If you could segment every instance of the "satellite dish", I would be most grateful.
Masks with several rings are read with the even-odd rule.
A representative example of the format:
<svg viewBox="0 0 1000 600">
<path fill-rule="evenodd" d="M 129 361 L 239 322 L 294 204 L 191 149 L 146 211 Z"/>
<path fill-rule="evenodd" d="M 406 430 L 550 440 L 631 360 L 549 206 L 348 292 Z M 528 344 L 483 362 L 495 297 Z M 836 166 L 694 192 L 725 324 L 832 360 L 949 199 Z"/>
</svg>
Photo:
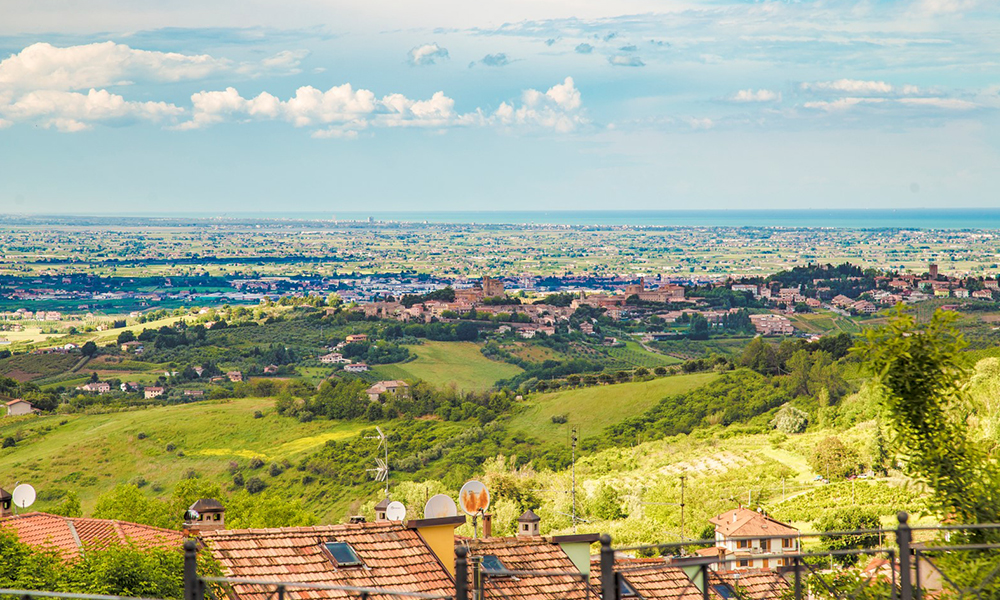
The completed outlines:
<svg viewBox="0 0 1000 600">
<path fill-rule="evenodd" d="M 403 521 L 406 516 L 406 509 L 404 504 L 398 501 L 393 501 L 386 507 L 386 519 L 390 521 Z"/>
<path fill-rule="evenodd" d="M 464 484 L 459 493 L 459 502 L 463 511 L 468 515 L 473 516 L 485 511 L 489 507 L 490 501 L 490 496 L 489 491 L 484 484 L 476 480 L 470 480 Z"/>
<path fill-rule="evenodd" d="M 12 493 L 12 497 L 14 505 L 23 509 L 32 505 L 36 499 L 36 493 L 33 487 L 28 484 L 20 484 L 15 487 Z"/>
<path fill-rule="evenodd" d="M 429 519 L 432 518 L 440 518 L 457 516 L 457 507 L 454 501 L 446 494 L 437 494 L 429 499 L 425 505 L 424 510 L 424 517 Z"/>
</svg>

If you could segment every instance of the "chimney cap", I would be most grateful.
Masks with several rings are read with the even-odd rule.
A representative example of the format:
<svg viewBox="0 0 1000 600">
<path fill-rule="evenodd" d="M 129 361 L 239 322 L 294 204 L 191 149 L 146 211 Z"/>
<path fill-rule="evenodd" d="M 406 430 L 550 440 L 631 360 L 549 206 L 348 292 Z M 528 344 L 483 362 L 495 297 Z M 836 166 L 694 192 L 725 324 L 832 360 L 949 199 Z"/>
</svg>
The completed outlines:
<svg viewBox="0 0 1000 600">
<path fill-rule="evenodd" d="M 540 522 L 540 517 L 534 513 L 531 509 L 526 510 L 517 520 L 520 523 L 531 523 Z"/>
<path fill-rule="evenodd" d="M 8 500 L 12 499 L 12 494 L 1 488 L 0 489 L 0 501 L 4 500 Z"/>
<path fill-rule="evenodd" d="M 189 507 L 189 509 L 200 513 L 209 512 L 216 512 L 225 510 L 224 506 L 217 500 L 213 499 L 206 499 L 204 498 L 197 501 Z"/>
<path fill-rule="evenodd" d="M 375 505 L 374 509 L 377 511 L 385 511 L 391 502 L 389 498 L 387 497 Z"/>
</svg>

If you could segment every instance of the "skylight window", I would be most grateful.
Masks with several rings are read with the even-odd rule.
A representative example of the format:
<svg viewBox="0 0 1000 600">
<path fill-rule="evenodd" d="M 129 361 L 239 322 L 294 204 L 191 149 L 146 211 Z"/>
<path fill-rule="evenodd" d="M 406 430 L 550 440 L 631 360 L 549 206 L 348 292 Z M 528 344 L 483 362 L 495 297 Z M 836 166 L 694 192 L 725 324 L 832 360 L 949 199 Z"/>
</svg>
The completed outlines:
<svg viewBox="0 0 1000 600">
<path fill-rule="evenodd" d="M 623 598 L 629 597 L 633 598 L 637 598 L 638 594 L 632 586 L 627 582 L 625 578 L 619 575 L 618 580 L 619 580 L 620 596 Z"/>
<path fill-rule="evenodd" d="M 509 571 L 496 555 L 484 555 L 481 560 L 480 566 L 483 573 L 490 575 L 500 575 L 505 574 Z"/>
<path fill-rule="evenodd" d="M 729 600 L 737 597 L 735 592 L 733 588 L 727 583 L 713 584 L 712 587 L 724 600 Z"/>
<path fill-rule="evenodd" d="M 323 545 L 332 558 L 336 566 L 341 567 L 361 566 L 362 562 L 352 547 L 347 542 L 328 542 Z"/>
</svg>

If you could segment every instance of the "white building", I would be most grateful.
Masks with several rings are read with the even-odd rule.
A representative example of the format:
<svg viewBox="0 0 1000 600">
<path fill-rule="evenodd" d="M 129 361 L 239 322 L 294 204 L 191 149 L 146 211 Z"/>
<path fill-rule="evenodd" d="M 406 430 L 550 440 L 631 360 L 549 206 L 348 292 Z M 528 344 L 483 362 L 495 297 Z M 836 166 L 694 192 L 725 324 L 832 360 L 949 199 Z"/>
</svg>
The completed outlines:
<svg viewBox="0 0 1000 600">
<path fill-rule="evenodd" d="M 709 520 L 715 525 L 716 549 L 705 549 L 717 551 L 720 555 L 724 553 L 729 562 L 723 570 L 758 569 L 772 569 L 792 564 L 780 555 L 799 553 L 799 530 L 771 518 L 762 513 L 740 507 L 726 512 Z"/>
</svg>

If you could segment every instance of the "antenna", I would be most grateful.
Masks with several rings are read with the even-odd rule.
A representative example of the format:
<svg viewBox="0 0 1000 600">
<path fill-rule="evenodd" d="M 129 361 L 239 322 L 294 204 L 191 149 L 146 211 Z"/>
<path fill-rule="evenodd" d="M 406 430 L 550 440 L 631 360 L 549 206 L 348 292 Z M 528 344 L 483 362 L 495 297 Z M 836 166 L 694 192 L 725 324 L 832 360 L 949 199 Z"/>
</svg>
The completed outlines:
<svg viewBox="0 0 1000 600">
<path fill-rule="evenodd" d="M 424 510 L 424 518 L 430 519 L 457 516 L 457 507 L 454 501 L 451 497 L 445 494 L 437 494 L 429 499 L 425 505 Z"/>
<path fill-rule="evenodd" d="M 12 496 L 13 504 L 17 507 L 24 509 L 32 505 L 35 501 L 36 497 L 36 493 L 33 487 L 28 484 L 19 484 L 13 489 Z"/>
<path fill-rule="evenodd" d="M 379 426 L 376 426 L 377 435 L 373 436 L 366 436 L 365 439 L 374 440 L 379 441 L 376 451 L 383 450 L 383 457 L 375 457 L 376 468 L 370 469 L 366 469 L 366 472 L 373 473 L 374 481 L 385 482 L 384 495 L 388 497 L 389 484 L 388 480 L 389 470 L 387 442 L 386 436 Z"/>
<path fill-rule="evenodd" d="M 398 501 L 393 501 L 386 507 L 386 519 L 390 521 L 404 521 L 407 512 L 404 504 Z"/>
<path fill-rule="evenodd" d="M 576 487 L 575 464 L 575 454 L 578 436 L 576 427 L 573 427 L 571 432 L 572 462 L 572 516 L 573 532 L 577 533 L 576 498 Z"/>
</svg>

